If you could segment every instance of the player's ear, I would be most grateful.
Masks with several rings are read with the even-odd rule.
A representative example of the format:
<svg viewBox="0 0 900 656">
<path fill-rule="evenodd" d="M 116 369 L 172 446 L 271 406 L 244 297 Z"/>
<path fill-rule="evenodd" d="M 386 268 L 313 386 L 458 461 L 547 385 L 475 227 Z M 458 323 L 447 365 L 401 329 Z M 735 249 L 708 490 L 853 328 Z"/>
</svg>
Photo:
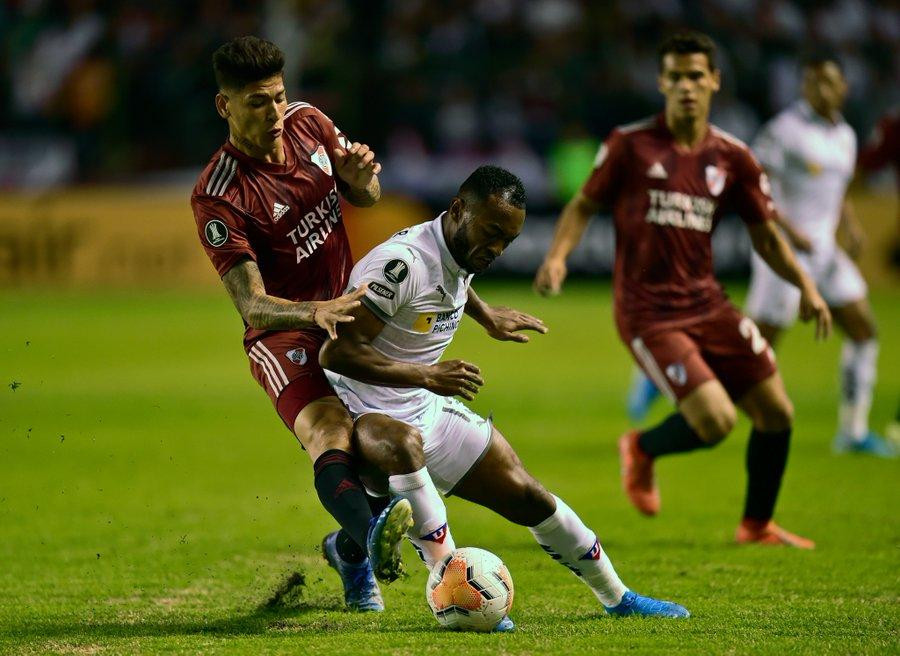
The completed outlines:
<svg viewBox="0 0 900 656">
<path fill-rule="evenodd" d="M 718 92 L 720 88 L 721 84 L 721 76 L 720 69 L 717 68 L 712 71 L 711 78 L 712 76 L 712 83 L 711 87 L 713 92 Z"/>
<path fill-rule="evenodd" d="M 465 201 L 459 196 L 455 196 L 452 201 L 448 212 L 451 219 L 456 223 L 460 223 L 465 205 Z"/>
<path fill-rule="evenodd" d="M 227 105 L 228 101 L 228 97 L 221 93 L 216 93 L 215 102 L 217 112 L 223 119 L 227 119 L 231 115 Z"/>
</svg>

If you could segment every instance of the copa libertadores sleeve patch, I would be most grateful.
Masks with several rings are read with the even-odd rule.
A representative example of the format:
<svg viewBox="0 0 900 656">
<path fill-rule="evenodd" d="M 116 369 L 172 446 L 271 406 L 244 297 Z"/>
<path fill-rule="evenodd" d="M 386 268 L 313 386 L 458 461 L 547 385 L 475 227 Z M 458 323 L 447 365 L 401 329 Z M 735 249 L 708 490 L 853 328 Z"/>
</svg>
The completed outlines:
<svg viewBox="0 0 900 656">
<path fill-rule="evenodd" d="M 206 223 L 204 230 L 205 236 L 209 244 L 214 247 L 219 247 L 227 241 L 228 237 L 228 229 L 225 223 L 218 219 L 212 219 Z"/>
</svg>

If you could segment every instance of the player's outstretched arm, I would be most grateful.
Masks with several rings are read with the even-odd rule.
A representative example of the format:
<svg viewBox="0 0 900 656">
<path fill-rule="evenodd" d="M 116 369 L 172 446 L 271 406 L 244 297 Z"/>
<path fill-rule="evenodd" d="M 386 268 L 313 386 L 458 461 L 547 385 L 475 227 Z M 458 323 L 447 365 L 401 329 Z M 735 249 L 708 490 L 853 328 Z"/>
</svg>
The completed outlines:
<svg viewBox="0 0 900 656">
<path fill-rule="evenodd" d="M 355 321 L 342 327 L 340 340 L 328 340 L 320 350 L 319 359 L 321 366 L 339 374 L 369 384 L 390 387 L 411 387 L 424 388 L 443 396 L 460 396 L 471 401 L 483 383 L 478 366 L 457 359 L 429 365 L 396 361 L 387 357 L 373 347 L 372 342 L 383 330 L 385 323 L 363 304 L 352 311 Z"/>
<path fill-rule="evenodd" d="M 355 142 L 346 149 L 338 148 L 334 149 L 333 154 L 337 175 L 344 184 L 341 185 L 341 194 L 352 204 L 359 207 L 367 207 L 372 205 L 380 199 L 381 193 L 380 185 L 377 175 L 381 170 L 381 164 L 375 161 L 375 155 L 368 145 Z"/>
<path fill-rule="evenodd" d="M 776 274 L 797 287 L 801 290 L 800 316 L 803 321 L 814 319 L 816 323 L 816 339 L 826 339 L 831 331 L 832 318 L 828 307 L 812 280 L 798 264 L 792 251 L 773 221 L 764 221 L 748 226 L 754 249 Z"/>
<path fill-rule="evenodd" d="M 521 333 L 522 330 L 531 330 L 543 334 L 547 333 L 548 329 L 542 320 L 523 312 L 504 306 L 491 306 L 483 301 L 471 286 L 468 291 L 468 295 L 465 312 L 483 326 L 489 335 L 495 339 L 502 341 L 512 341 L 526 344 L 530 338 L 526 335 Z"/>
<path fill-rule="evenodd" d="M 250 327 L 263 330 L 295 330 L 318 326 L 326 330 L 332 339 L 337 339 L 336 327 L 338 323 L 348 323 L 353 321 L 352 311 L 360 305 L 360 300 L 365 290 L 358 290 L 329 301 L 294 302 L 267 294 L 256 262 L 250 259 L 244 259 L 228 270 L 222 279 L 235 306 L 243 318 Z"/>
<path fill-rule="evenodd" d="M 600 207 L 580 190 L 565 206 L 556 225 L 553 240 L 546 256 L 535 277 L 533 286 L 536 292 L 545 296 L 558 294 L 567 275 L 566 260 L 569 255 L 579 244 L 592 217 Z"/>
</svg>

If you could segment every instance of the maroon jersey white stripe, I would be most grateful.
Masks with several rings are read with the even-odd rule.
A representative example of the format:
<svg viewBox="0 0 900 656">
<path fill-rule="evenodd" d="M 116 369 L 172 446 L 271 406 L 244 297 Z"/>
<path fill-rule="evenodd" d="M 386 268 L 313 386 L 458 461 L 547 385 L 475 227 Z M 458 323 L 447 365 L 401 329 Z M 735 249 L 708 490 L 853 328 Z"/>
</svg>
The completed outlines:
<svg viewBox="0 0 900 656">
<path fill-rule="evenodd" d="M 342 217 L 332 151 L 347 144 L 346 138 L 323 113 L 308 103 L 291 103 L 285 113 L 283 138 L 286 160 L 284 164 L 267 163 L 245 155 L 227 142 L 210 158 L 193 191 L 191 203 L 201 243 L 219 274 L 223 275 L 242 259 L 249 258 L 257 262 L 268 294 L 294 301 L 328 300 L 343 293 L 352 265 L 349 245 Z M 244 343 L 248 346 L 264 333 L 247 327 Z M 278 382 L 277 371 L 272 371 L 274 383 Z"/>
<path fill-rule="evenodd" d="M 614 275 L 617 326 L 627 341 L 651 327 L 660 328 L 714 310 L 727 300 L 713 272 L 711 235 L 724 211 L 735 211 L 749 224 L 774 218 L 766 175 L 744 143 L 712 126 L 700 144 L 688 151 L 676 145 L 662 115 L 614 130 L 600 148 L 591 174 L 583 188 L 584 195 L 612 210 L 616 232 L 616 255 Z"/>
</svg>

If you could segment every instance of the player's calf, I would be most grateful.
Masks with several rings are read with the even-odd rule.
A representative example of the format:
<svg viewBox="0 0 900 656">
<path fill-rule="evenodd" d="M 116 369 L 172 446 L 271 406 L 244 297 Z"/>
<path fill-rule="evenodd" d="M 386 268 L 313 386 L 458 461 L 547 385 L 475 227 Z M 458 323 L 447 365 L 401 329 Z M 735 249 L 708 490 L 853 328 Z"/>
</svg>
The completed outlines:
<svg viewBox="0 0 900 656">
<path fill-rule="evenodd" d="M 352 424 L 346 411 L 334 396 L 308 404 L 298 415 L 294 423 L 295 433 L 307 449 L 314 463 L 314 484 L 321 503 L 359 547 L 364 550 L 372 514 L 356 469 L 353 456 L 349 453 Z"/>
<path fill-rule="evenodd" d="M 547 490 L 523 468 L 519 471 L 514 472 L 509 483 L 502 488 L 502 492 L 490 500 L 480 504 L 492 510 L 511 522 L 523 526 L 530 527 L 538 524 L 548 518 L 555 512 L 556 506 L 553 495 Z"/>
</svg>

